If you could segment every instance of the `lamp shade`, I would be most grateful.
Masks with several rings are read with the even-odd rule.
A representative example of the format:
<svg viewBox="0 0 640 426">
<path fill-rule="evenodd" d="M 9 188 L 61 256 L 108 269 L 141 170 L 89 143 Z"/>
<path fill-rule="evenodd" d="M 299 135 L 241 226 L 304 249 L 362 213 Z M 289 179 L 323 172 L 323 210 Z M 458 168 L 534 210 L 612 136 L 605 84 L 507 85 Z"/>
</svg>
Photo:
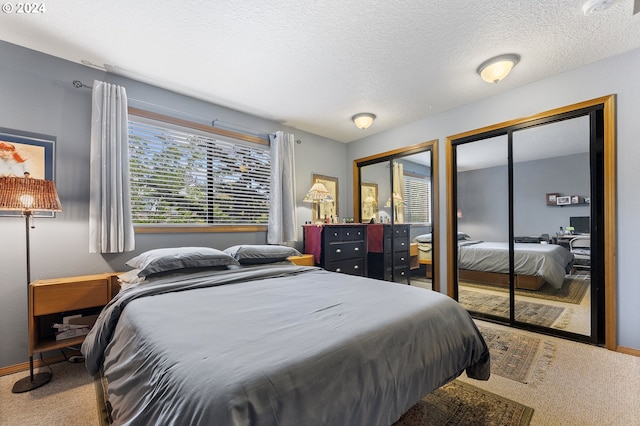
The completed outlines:
<svg viewBox="0 0 640 426">
<path fill-rule="evenodd" d="M 29 211 L 62 211 L 61 204 L 53 181 L 40 179 L 13 177 L 0 177 L 0 210 Z"/>
<path fill-rule="evenodd" d="M 329 202 L 334 201 L 329 192 L 323 184 L 317 181 L 310 189 L 303 200 L 303 202 L 307 202 L 311 203 L 318 202 Z"/>
<path fill-rule="evenodd" d="M 371 113 L 360 113 L 353 116 L 352 120 L 357 127 L 364 130 L 371 126 L 376 117 L 376 115 Z"/>
<path fill-rule="evenodd" d="M 483 63 L 478 67 L 477 71 L 484 81 L 491 83 L 497 83 L 506 77 L 520 60 L 520 56 L 516 54 L 508 54 L 495 57 L 488 60 Z"/>
</svg>

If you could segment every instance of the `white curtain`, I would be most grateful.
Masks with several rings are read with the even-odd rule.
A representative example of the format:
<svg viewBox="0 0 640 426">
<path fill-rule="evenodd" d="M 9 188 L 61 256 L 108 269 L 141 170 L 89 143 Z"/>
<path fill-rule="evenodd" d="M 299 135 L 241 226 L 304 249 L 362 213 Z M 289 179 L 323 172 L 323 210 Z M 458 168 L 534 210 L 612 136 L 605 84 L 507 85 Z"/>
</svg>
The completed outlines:
<svg viewBox="0 0 640 426">
<path fill-rule="evenodd" d="M 96 80 L 93 84 L 92 104 L 90 192 L 89 220 L 90 232 L 89 251 L 93 253 L 119 253 L 133 250 L 135 246 L 134 232 L 131 212 L 128 149 L 128 108 L 125 88 Z"/>
<path fill-rule="evenodd" d="M 296 217 L 295 186 L 294 135 L 280 131 L 274 135 L 270 135 L 271 169 L 271 195 L 267 239 L 268 244 L 281 244 L 296 240 L 297 221 Z"/>
<path fill-rule="evenodd" d="M 393 195 L 395 210 L 395 214 L 394 223 L 404 223 L 404 181 L 403 164 L 393 161 L 393 183 L 394 181 Z"/>
</svg>

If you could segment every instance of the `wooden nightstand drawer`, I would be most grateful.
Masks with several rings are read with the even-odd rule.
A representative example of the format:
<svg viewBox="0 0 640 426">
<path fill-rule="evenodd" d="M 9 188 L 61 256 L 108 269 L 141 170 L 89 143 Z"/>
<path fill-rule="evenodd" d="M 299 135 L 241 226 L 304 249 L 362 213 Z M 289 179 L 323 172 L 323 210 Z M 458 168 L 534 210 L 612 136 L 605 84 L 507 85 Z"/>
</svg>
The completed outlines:
<svg viewBox="0 0 640 426">
<path fill-rule="evenodd" d="M 33 285 L 33 315 L 37 316 L 87 308 L 106 305 L 109 301 L 109 280 L 105 278 L 74 282 L 50 280 L 46 282 L 35 282 Z"/>
</svg>

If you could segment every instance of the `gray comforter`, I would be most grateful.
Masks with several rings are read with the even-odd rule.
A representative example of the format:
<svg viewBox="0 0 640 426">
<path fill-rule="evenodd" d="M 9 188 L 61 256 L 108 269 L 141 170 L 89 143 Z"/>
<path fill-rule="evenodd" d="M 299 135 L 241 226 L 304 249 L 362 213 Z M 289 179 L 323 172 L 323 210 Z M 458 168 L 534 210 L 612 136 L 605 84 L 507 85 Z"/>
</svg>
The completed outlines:
<svg viewBox="0 0 640 426">
<path fill-rule="evenodd" d="M 121 291 L 103 311 L 82 347 L 89 373 L 96 374 L 103 365 L 115 424 L 260 425 L 388 425 L 395 421 L 424 395 L 452 380 L 466 370 L 470 377 L 487 380 L 489 376 L 489 351 L 468 313 L 449 297 L 419 288 L 330 272 L 308 267 L 271 265 L 233 270 L 184 274 L 153 280 Z"/>
<path fill-rule="evenodd" d="M 573 256 L 567 249 L 558 245 L 544 244 L 514 243 L 514 264 L 515 274 L 520 275 L 541 276 L 548 283 L 558 290 L 562 287 L 565 276 L 571 268 Z M 460 241 L 458 249 L 458 265 L 459 269 L 501 273 L 509 273 L 509 248 L 507 242 Z"/>
</svg>

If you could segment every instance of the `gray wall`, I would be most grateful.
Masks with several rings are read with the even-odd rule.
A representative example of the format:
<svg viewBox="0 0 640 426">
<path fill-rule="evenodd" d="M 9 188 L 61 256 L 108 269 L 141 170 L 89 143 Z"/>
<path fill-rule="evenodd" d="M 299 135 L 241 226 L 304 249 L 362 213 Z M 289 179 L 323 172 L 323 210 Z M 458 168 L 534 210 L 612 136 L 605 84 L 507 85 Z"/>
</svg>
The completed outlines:
<svg viewBox="0 0 640 426">
<path fill-rule="evenodd" d="M 56 136 L 56 184 L 64 211 L 53 218 L 37 219 L 31 234 L 31 277 L 37 279 L 126 270 L 124 263 L 136 254 L 151 248 L 193 245 L 223 248 L 240 243 L 265 243 L 267 233 L 139 234 L 136 238 L 136 251 L 114 255 L 89 254 L 88 249 L 88 218 L 91 90 L 73 88 L 72 81 L 77 78 L 89 86 L 96 79 L 125 85 L 131 106 L 150 110 L 208 124 L 215 119 L 242 126 L 233 130 L 257 129 L 261 133 L 271 133 L 278 130 L 291 131 L 301 143 L 296 145 L 297 216 L 299 224 L 311 218 L 310 205 L 300 202 L 311 185 L 313 172 L 339 178 L 341 216 L 347 207 L 350 194 L 342 184 L 351 180 L 350 168 L 345 164 L 346 146 L 338 142 L 282 126 L 276 121 L 262 119 L 96 70 L 0 41 L 0 127 Z M 0 368 L 28 361 L 26 279 L 24 222 L 19 218 L 0 217 L 0 265 L 2 269 L 0 284 Z M 296 248 L 302 249 L 302 234 L 300 225 Z"/>
<path fill-rule="evenodd" d="M 640 287 L 634 265 L 637 257 L 636 243 L 640 237 L 640 228 L 636 226 L 637 214 L 640 209 L 640 199 L 637 195 L 637 183 L 640 178 L 640 146 L 637 142 L 640 126 L 637 115 L 640 110 L 640 81 L 637 77 L 640 67 L 640 48 L 632 51 L 497 95 L 417 121 L 350 143 L 347 147 L 348 161 L 397 148 L 435 139 L 439 140 L 439 155 L 441 191 L 440 196 L 440 232 L 446 231 L 446 158 L 445 141 L 448 136 L 526 116 L 611 94 L 616 94 L 617 182 L 617 230 L 617 335 L 618 345 L 640 350 L 640 333 L 637 327 L 640 322 Z M 446 247 L 442 246 L 440 253 L 441 288 L 446 292 Z M 460 82 L 458 90 L 465 90 L 464 84 L 486 84 L 479 79 Z M 508 88 L 510 83 L 508 78 L 498 84 Z M 379 117 L 384 113 L 376 110 Z"/>
<path fill-rule="evenodd" d="M 569 226 L 571 216 L 590 216 L 590 210 L 588 205 L 559 206 L 546 206 L 546 193 L 559 193 L 563 195 L 574 195 L 589 196 L 589 154 L 578 154 L 573 155 L 540 160 L 516 163 L 514 167 L 514 231 L 516 236 L 538 236 L 542 234 L 554 235 L 562 227 Z M 506 196 L 508 189 L 507 165 L 458 173 L 458 204 L 464 216 L 458 220 L 458 229 L 468 234 L 474 239 L 486 241 L 508 241 L 508 200 Z"/>
</svg>

